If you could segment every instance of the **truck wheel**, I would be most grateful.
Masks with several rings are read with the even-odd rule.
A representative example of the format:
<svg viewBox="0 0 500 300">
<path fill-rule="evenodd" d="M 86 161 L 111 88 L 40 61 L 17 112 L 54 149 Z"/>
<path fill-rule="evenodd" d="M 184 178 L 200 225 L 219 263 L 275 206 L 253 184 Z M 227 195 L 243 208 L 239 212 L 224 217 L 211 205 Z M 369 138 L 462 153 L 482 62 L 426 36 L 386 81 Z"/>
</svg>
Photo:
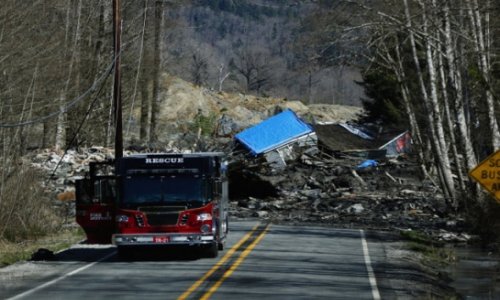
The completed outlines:
<svg viewBox="0 0 500 300">
<path fill-rule="evenodd" d="M 218 255 L 218 251 L 219 249 L 218 244 L 219 243 L 215 242 L 211 244 L 205 249 L 206 258 L 216 258 Z"/>
<path fill-rule="evenodd" d="M 224 250 L 225 239 L 226 240 L 229 229 L 228 222 L 228 218 L 226 217 L 222 226 L 221 225 L 222 229 L 219 235 L 218 250 L 220 251 Z M 222 242 L 223 240 L 224 242 Z"/>
<path fill-rule="evenodd" d="M 127 260 L 133 258 L 133 249 L 131 249 L 127 247 L 117 247 L 118 256 L 122 259 L 123 259 Z"/>
</svg>

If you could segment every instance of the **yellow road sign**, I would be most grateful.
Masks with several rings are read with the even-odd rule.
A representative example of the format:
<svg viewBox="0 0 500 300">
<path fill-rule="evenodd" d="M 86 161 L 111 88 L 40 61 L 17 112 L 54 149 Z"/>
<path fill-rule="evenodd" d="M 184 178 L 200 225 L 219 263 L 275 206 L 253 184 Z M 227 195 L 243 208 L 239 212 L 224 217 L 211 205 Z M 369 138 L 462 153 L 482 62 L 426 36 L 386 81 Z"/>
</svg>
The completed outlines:
<svg viewBox="0 0 500 300">
<path fill-rule="evenodd" d="M 469 172 L 469 176 L 476 180 L 482 187 L 495 197 L 498 203 L 500 200 L 500 150 L 498 150 L 489 156 L 475 167 L 474 169 Z"/>
</svg>

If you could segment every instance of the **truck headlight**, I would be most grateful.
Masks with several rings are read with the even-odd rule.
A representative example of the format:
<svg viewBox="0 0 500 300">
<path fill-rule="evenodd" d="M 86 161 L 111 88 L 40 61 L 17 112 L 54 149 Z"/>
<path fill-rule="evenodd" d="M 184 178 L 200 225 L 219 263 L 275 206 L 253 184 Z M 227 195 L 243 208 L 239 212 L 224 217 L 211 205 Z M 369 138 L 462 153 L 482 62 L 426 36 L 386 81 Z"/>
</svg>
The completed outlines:
<svg viewBox="0 0 500 300">
<path fill-rule="evenodd" d="M 197 221 L 205 221 L 212 220 L 212 215 L 209 213 L 202 213 L 197 215 Z"/>
<path fill-rule="evenodd" d="M 213 227 L 208 224 L 205 224 L 201 226 L 200 231 L 203 233 L 209 233 L 211 231 L 211 227 Z"/>
</svg>

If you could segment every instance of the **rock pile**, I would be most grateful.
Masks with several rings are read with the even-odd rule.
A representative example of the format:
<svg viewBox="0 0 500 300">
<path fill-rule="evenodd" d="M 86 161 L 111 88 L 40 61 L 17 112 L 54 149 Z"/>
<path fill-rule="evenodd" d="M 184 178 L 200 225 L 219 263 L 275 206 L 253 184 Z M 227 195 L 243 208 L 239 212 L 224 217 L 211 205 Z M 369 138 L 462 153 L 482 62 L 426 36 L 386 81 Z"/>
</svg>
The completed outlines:
<svg viewBox="0 0 500 300">
<path fill-rule="evenodd" d="M 90 147 L 92 148 L 82 149 L 79 151 L 69 150 L 65 153 L 48 149 L 42 151 L 34 154 L 28 158 L 32 166 L 43 171 L 50 176 L 50 180 L 46 181 L 46 188 L 57 194 L 68 191 L 74 190 L 73 184 L 75 179 L 84 175 L 85 172 L 88 171 L 89 162 L 94 161 L 104 161 L 113 158 L 113 152 L 111 149 L 102 147 Z"/>
<path fill-rule="evenodd" d="M 47 176 L 41 180 L 45 190 L 54 200 L 54 206 L 63 214 L 62 217 L 70 223 L 74 221 L 75 211 L 75 180 L 82 177 L 88 170 L 89 162 L 94 161 L 104 161 L 113 157 L 113 150 L 103 147 L 90 147 L 79 151 L 69 150 L 65 153 L 61 151 L 55 151 L 51 149 L 45 149 L 37 153 L 32 153 L 25 158 L 26 163 L 37 169 L 42 170 Z"/>
</svg>

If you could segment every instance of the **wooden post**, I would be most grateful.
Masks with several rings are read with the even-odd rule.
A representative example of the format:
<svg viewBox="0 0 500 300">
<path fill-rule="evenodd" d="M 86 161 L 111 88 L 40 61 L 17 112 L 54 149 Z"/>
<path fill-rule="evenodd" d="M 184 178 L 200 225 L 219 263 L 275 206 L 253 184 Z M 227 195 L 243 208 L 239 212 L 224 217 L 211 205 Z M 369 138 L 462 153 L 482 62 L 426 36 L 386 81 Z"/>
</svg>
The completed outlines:
<svg viewBox="0 0 500 300">
<path fill-rule="evenodd" d="M 121 22 L 122 24 L 121 15 L 121 0 L 113 0 L 113 17 L 114 39 L 115 70 L 114 74 L 113 103 L 114 109 L 115 131 L 115 159 L 123 158 L 123 147 L 122 124 L 122 110 L 121 87 L 120 61 L 121 55 Z"/>
</svg>

